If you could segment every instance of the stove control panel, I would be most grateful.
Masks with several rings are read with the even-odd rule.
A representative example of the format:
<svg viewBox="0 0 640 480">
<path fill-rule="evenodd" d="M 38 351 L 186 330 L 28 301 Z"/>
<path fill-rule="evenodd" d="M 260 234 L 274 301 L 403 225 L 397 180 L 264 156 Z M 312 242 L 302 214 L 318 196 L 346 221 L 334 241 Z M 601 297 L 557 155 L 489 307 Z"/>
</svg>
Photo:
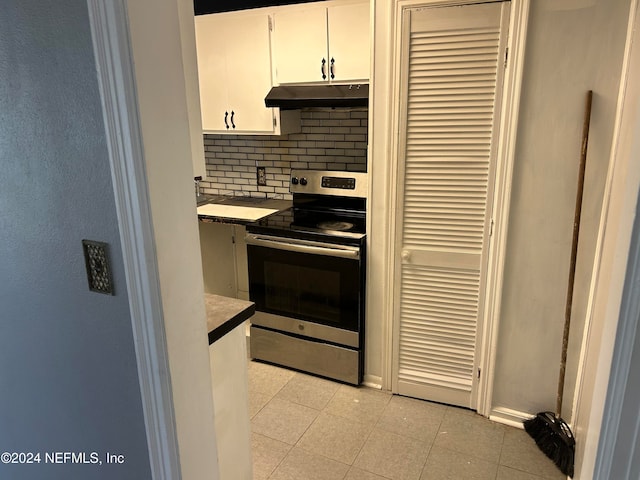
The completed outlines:
<svg viewBox="0 0 640 480">
<path fill-rule="evenodd" d="M 367 174 L 360 172 L 334 171 L 308 170 L 291 170 L 290 191 L 293 193 L 303 193 L 342 196 L 359 197 L 366 198 L 368 185 Z"/>
<path fill-rule="evenodd" d="M 323 176 L 321 182 L 321 186 L 324 188 L 330 188 L 345 189 L 354 190 L 356 186 L 356 178 L 344 178 L 329 176 Z"/>
<path fill-rule="evenodd" d="M 307 179 L 305 177 L 299 178 L 295 176 L 294 175 L 291 179 L 291 184 L 293 185 L 297 185 L 306 186 L 308 183 Z"/>
</svg>

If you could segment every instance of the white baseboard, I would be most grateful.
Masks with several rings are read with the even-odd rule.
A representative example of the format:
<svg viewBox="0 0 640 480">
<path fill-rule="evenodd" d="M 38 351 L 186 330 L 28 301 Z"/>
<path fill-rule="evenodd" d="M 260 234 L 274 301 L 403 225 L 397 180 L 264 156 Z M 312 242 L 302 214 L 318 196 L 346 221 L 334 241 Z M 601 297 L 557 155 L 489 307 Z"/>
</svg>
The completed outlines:
<svg viewBox="0 0 640 480">
<path fill-rule="evenodd" d="M 518 411 L 504 407 L 496 407 L 492 409 L 490 414 L 489 419 L 496 422 L 518 428 L 523 429 L 523 421 L 532 418 L 530 414 Z"/>
<path fill-rule="evenodd" d="M 382 378 L 378 376 L 370 375 L 365 374 L 363 380 L 362 385 L 380 390 L 382 389 Z"/>
</svg>

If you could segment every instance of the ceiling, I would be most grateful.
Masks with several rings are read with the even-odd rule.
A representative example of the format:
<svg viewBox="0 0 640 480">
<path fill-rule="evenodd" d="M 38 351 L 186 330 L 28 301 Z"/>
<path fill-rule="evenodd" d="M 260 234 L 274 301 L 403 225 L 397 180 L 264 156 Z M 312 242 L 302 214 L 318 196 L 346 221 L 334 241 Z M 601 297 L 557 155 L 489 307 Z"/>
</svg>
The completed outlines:
<svg viewBox="0 0 640 480">
<path fill-rule="evenodd" d="M 194 10 L 196 15 L 215 13 L 237 10 L 242 10 L 270 6 L 301 3 L 305 3 L 316 0 L 194 0 Z"/>
</svg>

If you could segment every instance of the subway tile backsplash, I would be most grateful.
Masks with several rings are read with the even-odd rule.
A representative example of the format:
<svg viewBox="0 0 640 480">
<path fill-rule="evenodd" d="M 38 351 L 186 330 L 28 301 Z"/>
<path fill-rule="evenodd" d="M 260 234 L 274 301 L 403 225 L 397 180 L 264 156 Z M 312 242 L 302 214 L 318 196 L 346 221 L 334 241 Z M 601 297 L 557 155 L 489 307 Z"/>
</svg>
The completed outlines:
<svg viewBox="0 0 640 480">
<path fill-rule="evenodd" d="M 301 129 L 300 133 L 278 136 L 250 135 L 204 135 L 204 141 L 207 178 L 201 182 L 201 193 L 217 195 L 239 195 L 257 197 L 290 199 L 289 186 L 289 173 L 292 168 L 303 168 L 365 172 L 367 168 L 367 145 L 368 109 L 301 110 Z M 265 166 L 267 186 L 258 186 L 256 168 Z"/>
</svg>

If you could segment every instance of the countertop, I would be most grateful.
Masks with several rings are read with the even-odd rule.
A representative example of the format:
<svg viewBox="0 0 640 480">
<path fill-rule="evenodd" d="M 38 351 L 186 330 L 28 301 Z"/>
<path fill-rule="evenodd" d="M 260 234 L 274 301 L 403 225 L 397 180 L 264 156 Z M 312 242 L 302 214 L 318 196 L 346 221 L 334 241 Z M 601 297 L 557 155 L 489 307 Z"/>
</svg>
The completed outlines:
<svg viewBox="0 0 640 480">
<path fill-rule="evenodd" d="M 210 204 L 232 207 L 244 207 L 241 209 L 230 208 L 226 210 L 237 211 L 250 210 L 265 209 L 269 211 L 264 216 L 290 208 L 292 204 L 291 200 L 274 199 L 240 196 L 208 195 L 204 194 L 196 197 L 196 202 L 198 207 Z M 198 215 L 199 220 L 205 222 L 210 222 L 236 224 L 245 225 L 256 220 L 244 218 L 235 218 L 231 212 L 224 215 Z M 220 209 L 222 212 L 226 209 Z"/>
<path fill-rule="evenodd" d="M 255 313 L 255 304 L 252 302 L 234 298 L 221 296 L 213 294 L 205 294 L 205 302 L 207 317 L 207 328 L 210 345 L 228 333 L 248 319 Z"/>
</svg>

